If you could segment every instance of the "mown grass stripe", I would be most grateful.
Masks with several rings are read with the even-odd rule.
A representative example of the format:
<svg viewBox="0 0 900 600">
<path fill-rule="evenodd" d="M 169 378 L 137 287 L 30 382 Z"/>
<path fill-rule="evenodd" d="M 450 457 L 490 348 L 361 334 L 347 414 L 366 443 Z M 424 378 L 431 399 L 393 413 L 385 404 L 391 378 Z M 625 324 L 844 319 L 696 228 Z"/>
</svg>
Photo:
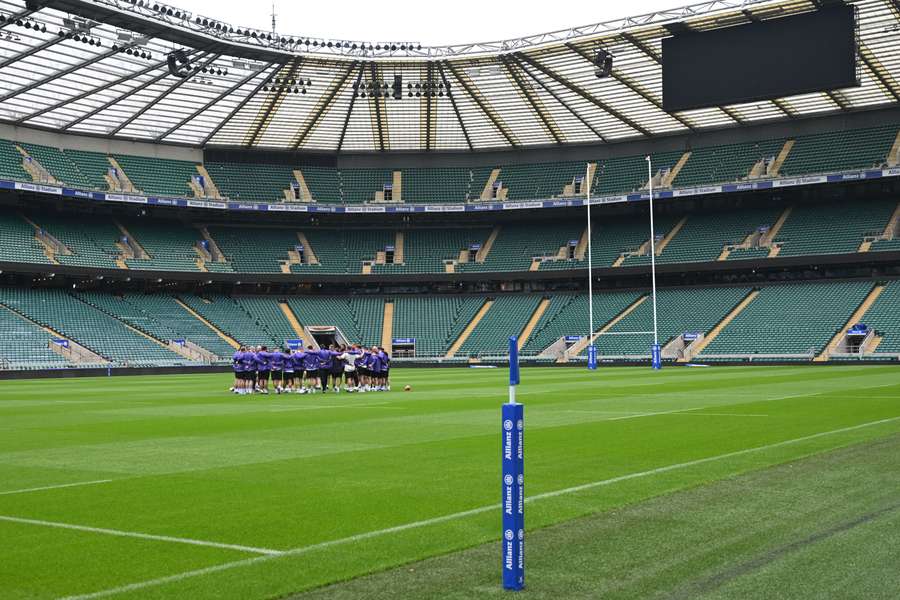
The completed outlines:
<svg viewBox="0 0 900 600">
<path fill-rule="evenodd" d="M 301 555 L 318 550 L 365 540 L 464 518 L 499 509 L 501 503 L 497 503 L 468 510 L 364 533 L 287 550 L 276 555 L 255 557 L 221 564 L 90 593 L 66 597 L 61 600 L 92 600 L 177 582 L 192 578 L 256 564 L 276 558 Z M 649 477 L 660 474 L 773 449 L 889 423 L 900 421 L 900 415 L 827 431 L 764 445 L 647 470 L 543 493 L 527 497 L 525 501 L 529 503 L 555 497 L 572 494 L 635 479 Z"/>
<path fill-rule="evenodd" d="M 0 491 L 0 496 L 13 495 L 50 490 L 86 486 L 95 485 L 112 482 L 112 479 L 104 479 L 100 480 L 96 480 L 44 486 L 5 491 Z"/>
<path fill-rule="evenodd" d="M 183 544 L 233 550 L 271 556 L 277 556 L 285 553 L 282 551 L 271 549 L 194 539 L 143 533 L 57 522 L 4 515 L 0 515 L 0 521 L 14 523 L 48 527 L 114 536 Z"/>
</svg>

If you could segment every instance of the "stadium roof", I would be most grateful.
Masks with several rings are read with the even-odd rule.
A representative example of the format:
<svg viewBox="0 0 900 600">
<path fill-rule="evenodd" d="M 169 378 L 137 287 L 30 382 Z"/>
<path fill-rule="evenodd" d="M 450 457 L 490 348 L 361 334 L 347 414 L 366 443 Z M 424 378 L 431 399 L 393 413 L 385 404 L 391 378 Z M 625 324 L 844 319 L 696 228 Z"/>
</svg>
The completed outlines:
<svg viewBox="0 0 900 600">
<path fill-rule="evenodd" d="M 900 0 L 862 0 L 847 2 L 857 7 L 860 87 L 669 114 L 661 106 L 661 40 L 677 28 L 705 30 L 814 10 L 819 2 L 803 0 L 723 0 L 518 39 L 456 46 L 421 46 L 417 43 L 326 40 L 260 31 L 220 22 L 150 0 L 0 0 L 0 121 L 64 132 L 164 143 L 333 152 L 464 150 L 612 142 L 900 104 Z M 594 77 L 593 52 L 602 46 L 616 57 L 612 77 Z M 165 55 L 182 48 L 190 62 L 186 78 L 170 75 Z M 395 74 L 403 77 L 403 100 L 390 98 Z M 366 84 L 388 85 L 387 96 L 373 95 Z M 416 84 L 431 84 L 437 93 L 416 95 Z"/>
</svg>

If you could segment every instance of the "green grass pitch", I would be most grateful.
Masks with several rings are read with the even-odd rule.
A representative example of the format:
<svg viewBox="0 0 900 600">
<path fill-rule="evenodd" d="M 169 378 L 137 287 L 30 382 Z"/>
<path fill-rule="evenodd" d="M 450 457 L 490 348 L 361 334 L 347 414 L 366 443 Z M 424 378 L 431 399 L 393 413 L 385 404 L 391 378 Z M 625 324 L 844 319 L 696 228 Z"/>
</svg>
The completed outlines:
<svg viewBox="0 0 900 600">
<path fill-rule="evenodd" d="M 0 382 L 0 597 L 5 600 L 65 598 L 217 599 L 316 598 L 475 598 L 500 596 L 499 405 L 506 400 L 505 370 L 394 369 L 393 393 L 239 396 L 228 394 L 226 374 Z M 900 547 L 900 371 L 892 366 L 679 368 L 523 369 L 517 398 L 526 405 L 527 588 L 522 597 L 687 598 L 893 598 L 900 584 L 896 562 Z"/>
</svg>

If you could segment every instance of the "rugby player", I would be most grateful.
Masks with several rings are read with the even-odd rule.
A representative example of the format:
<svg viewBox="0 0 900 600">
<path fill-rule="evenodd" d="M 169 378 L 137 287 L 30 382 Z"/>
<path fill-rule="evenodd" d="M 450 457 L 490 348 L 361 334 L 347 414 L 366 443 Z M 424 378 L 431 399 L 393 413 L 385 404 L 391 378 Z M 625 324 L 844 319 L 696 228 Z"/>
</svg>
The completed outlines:
<svg viewBox="0 0 900 600">
<path fill-rule="evenodd" d="M 266 346 L 261 346 L 260 350 L 255 353 L 255 363 L 257 374 L 257 391 L 263 394 L 269 394 L 268 390 L 270 371 L 271 354 L 268 350 Z"/>
<path fill-rule="evenodd" d="M 319 370 L 319 357 L 312 345 L 308 345 L 303 359 L 304 379 L 304 388 L 307 393 L 315 393 L 318 386 Z"/>
<path fill-rule="evenodd" d="M 379 350 L 383 367 L 383 378 L 382 385 L 383 391 L 390 391 L 390 382 L 389 378 L 390 364 L 390 357 L 386 350 L 382 347 L 380 347 Z"/>
<path fill-rule="evenodd" d="M 283 380 L 284 358 L 283 354 L 277 349 L 271 354 L 271 375 L 276 394 L 281 394 L 283 389 Z"/>
<path fill-rule="evenodd" d="M 322 391 L 324 393 L 328 391 L 328 383 L 331 375 L 331 371 L 336 353 L 330 348 L 326 348 L 322 347 L 318 352 L 319 362 L 319 384 Z"/>
<path fill-rule="evenodd" d="M 372 375 L 371 391 L 385 391 L 385 356 L 379 347 L 373 346 L 371 350 L 370 367 Z"/>
<path fill-rule="evenodd" d="M 359 380 L 356 365 L 356 361 L 361 355 L 358 346 L 354 344 L 349 349 L 345 349 L 337 358 L 343 362 L 345 385 L 345 390 L 349 392 L 354 392 L 358 390 L 359 386 Z"/>
<path fill-rule="evenodd" d="M 332 355 L 332 365 L 330 371 L 331 382 L 333 391 L 337 393 L 341 392 L 341 386 L 344 373 L 344 363 L 339 357 L 346 351 L 346 347 L 342 346 L 331 345 L 330 348 Z"/>
<path fill-rule="evenodd" d="M 303 347 L 301 346 L 291 354 L 290 360 L 293 368 L 292 391 L 299 394 L 306 393 L 306 391 L 303 385 L 304 365 L 305 353 Z"/>
<path fill-rule="evenodd" d="M 284 365 L 283 372 L 283 383 L 282 385 L 284 393 L 291 393 L 293 389 L 295 374 L 295 370 L 293 354 L 289 347 L 285 346 L 282 352 L 282 356 Z"/>
<path fill-rule="evenodd" d="M 243 394 L 243 372 L 241 360 L 244 349 L 243 345 L 233 353 L 232 364 L 234 379 L 233 387 L 229 390 L 236 394 Z"/>
<path fill-rule="evenodd" d="M 243 379 L 242 389 L 244 394 L 250 394 L 254 393 L 254 389 L 256 374 L 256 362 L 255 353 L 251 347 L 247 347 L 241 354 L 240 362 Z"/>
</svg>

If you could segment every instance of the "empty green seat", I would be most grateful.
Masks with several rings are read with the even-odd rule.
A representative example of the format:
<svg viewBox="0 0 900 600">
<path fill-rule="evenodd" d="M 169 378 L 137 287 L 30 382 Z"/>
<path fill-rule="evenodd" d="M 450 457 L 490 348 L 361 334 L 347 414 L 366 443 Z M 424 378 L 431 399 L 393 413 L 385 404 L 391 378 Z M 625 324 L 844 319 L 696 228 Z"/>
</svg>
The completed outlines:
<svg viewBox="0 0 900 600">
<path fill-rule="evenodd" d="M 172 366 L 188 362 L 179 355 L 169 350 L 159 341 L 154 341 L 130 328 L 123 322 L 91 304 L 59 289 L 0 288 L 0 303 L 57 332 L 118 365 L 138 367 L 143 366 Z"/>
<path fill-rule="evenodd" d="M 852 129 L 799 136 L 795 138 L 795 143 L 779 172 L 785 176 L 803 175 L 879 167 L 883 165 L 900 128 L 900 124 L 895 123 L 870 128 Z"/>
<path fill-rule="evenodd" d="M 804 282 L 763 287 L 756 298 L 747 305 L 709 344 L 700 355 L 700 359 L 715 360 L 721 355 L 746 356 L 759 354 L 766 355 L 793 355 L 797 357 L 810 357 L 818 354 L 844 325 L 872 288 L 872 282 Z"/>
<path fill-rule="evenodd" d="M 90 181 L 79 169 L 75 162 L 61 149 L 35 144 L 22 143 L 22 147 L 48 171 L 55 179 L 64 184 L 77 188 L 88 189 L 95 187 Z"/>
<path fill-rule="evenodd" d="M 357 343 L 367 346 L 380 345 L 382 334 L 384 308 L 384 299 L 380 297 L 354 296 L 296 296 L 285 299 L 299 321 L 304 326 L 337 326 L 351 343 Z"/>
<path fill-rule="evenodd" d="M 496 297 L 490 308 L 459 349 L 457 355 L 473 357 L 486 356 L 505 356 L 508 350 L 508 340 L 510 336 L 519 336 L 541 300 L 541 296 L 533 294 L 516 294 Z"/>
<path fill-rule="evenodd" d="M 115 155 L 116 159 L 134 186 L 146 194 L 179 197 L 190 197 L 194 195 L 189 184 L 193 176 L 198 175 L 195 162 L 128 155 Z"/>
<path fill-rule="evenodd" d="M 394 299 L 393 338 L 415 338 L 415 353 L 417 357 L 444 356 L 454 342 L 474 317 L 485 301 L 484 297 L 462 296 L 439 296 L 435 297 L 421 296 L 402 296 Z"/>
<path fill-rule="evenodd" d="M 23 155 L 16 149 L 15 144 L 6 140 L 0 140 L 0 178 L 26 182 L 31 182 L 32 178 L 24 169 L 22 165 L 23 161 Z"/>
</svg>

